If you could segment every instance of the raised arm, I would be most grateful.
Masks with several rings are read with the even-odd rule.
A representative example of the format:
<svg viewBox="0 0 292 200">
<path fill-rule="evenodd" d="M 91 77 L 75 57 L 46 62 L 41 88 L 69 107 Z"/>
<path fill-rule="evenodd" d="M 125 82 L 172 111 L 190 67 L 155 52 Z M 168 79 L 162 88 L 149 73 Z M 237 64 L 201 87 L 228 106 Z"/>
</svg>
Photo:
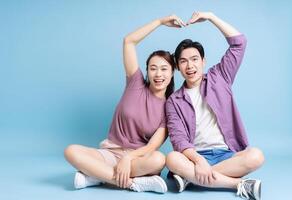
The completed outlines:
<svg viewBox="0 0 292 200">
<path fill-rule="evenodd" d="M 223 56 L 220 62 L 210 69 L 221 75 L 227 84 L 232 85 L 243 58 L 247 42 L 245 36 L 242 34 L 232 26 L 216 16 L 210 12 L 195 12 L 190 19 L 187 24 L 191 24 L 208 20 L 218 28 L 226 38 L 229 45 L 228 49 Z"/>
<path fill-rule="evenodd" d="M 158 19 L 155 20 L 147 24 L 133 32 L 129 34 L 124 38 L 123 47 L 123 56 L 125 71 L 127 76 L 129 77 L 135 73 L 139 66 L 138 64 L 138 60 L 136 50 L 136 45 L 148 35 L 158 27 L 161 25 L 166 25 L 166 26 L 179 28 L 185 26 L 184 22 L 181 19 L 174 15 L 169 16 Z"/>
<path fill-rule="evenodd" d="M 187 23 L 187 25 L 192 24 L 198 22 L 202 22 L 206 20 L 208 20 L 218 28 L 222 33 L 225 37 L 230 37 L 240 35 L 241 33 L 232 26 L 226 22 L 221 19 L 211 12 L 195 12 Z"/>
</svg>

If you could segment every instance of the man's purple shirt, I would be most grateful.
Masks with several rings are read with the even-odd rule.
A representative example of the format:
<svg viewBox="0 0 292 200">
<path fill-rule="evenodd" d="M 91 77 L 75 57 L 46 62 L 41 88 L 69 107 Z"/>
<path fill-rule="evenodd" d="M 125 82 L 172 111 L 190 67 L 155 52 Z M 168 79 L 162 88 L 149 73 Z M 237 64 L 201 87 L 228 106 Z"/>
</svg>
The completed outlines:
<svg viewBox="0 0 292 200">
<path fill-rule="evenodd" d="M 230 150 L 237 152 L 243 150 L 248 146 L 248 142 L 244 127 L 234 100 L 232 90 L 232 86 L 234 79 L 242 61 L 244 55 L 246 44 L 246 40 L 245 35 L 240 35 L 226 38 L 229 45 L 229 47 L 225 54 L 222 58 L 220 62 L 208 70 L 207 74 L 204 74 L 200 87 L 200 92 L 202 96 L 216 116 L 217 122 L 226 143 Z M 188 148 L 194 148 L 194 141 L 196 130 L 196 115 L 189 96 L 185 90 L 185 82 L 181 88 L 172 94 L 167 100 L 166 105 L 167 126 L 171 142 L 173 146 L 174 150 L 181 152 Z"/>
</svg>

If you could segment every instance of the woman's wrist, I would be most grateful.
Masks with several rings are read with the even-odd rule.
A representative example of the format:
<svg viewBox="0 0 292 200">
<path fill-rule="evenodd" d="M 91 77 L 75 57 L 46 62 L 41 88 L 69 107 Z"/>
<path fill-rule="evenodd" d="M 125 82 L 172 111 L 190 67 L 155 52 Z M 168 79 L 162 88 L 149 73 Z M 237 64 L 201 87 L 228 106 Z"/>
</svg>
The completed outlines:
<svg viewBox="0 0 292 200">
<path fill-rule="evenodd" d="M 168 18 L 172 17 L 170 16 L 165 16 L 158 19 L 159 22 L 159 25 L 165 25 L 166 21 L 170 20 Z"/>
<path fill-rule="evenodd" d="M 133 156 L 129 154 L 127 154 L 122 157 L 131 161 L 133 160 Z"/>
<path fill-rule="evenodd" d="M 165 18 L 160 18 L 155 20 L 154 20 L 159 26 L 162 25 L 163 25 L 163 19 Z"/>
</svg>

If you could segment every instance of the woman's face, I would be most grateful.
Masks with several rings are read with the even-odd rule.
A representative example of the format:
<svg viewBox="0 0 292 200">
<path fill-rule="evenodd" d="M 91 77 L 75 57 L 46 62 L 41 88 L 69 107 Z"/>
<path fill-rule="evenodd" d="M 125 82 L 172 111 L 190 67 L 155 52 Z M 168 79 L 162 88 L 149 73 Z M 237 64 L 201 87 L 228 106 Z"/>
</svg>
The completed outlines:
<svg viewBox="0 0 292 200">
<path fill-rule="evenodd" d="M 163 58 L 159 56 L 153 56 L 150 60 L 148 64 L 148 72 L 147 70 L 149 80 L 150 82 L 150 87 L 149 85 L 150 90 L 154 93 L 164 92 L 165 94 L 166 89 L 170 82 L 173 75 L 173 73 L 171 65 Z"/>
<path fill-rule="evenodd" d="M 196 48 L 187 48 L 182 51 L 180 57 L 178 61 L 178 66 L 180 71 L 182 75 L 186 81 L 188 88 L 191 88 L 195 86 L 199 86 L 201 82 L 203 74 L 203 71 L 205 63 L 205 59 L 202 59 L 199 52 Z"/>
</svg>

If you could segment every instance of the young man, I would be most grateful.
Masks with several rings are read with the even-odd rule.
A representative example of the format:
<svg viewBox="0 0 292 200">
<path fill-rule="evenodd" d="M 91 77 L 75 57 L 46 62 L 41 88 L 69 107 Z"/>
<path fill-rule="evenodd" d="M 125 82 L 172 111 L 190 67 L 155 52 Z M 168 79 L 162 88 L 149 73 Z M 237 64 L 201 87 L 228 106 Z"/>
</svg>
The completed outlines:
<svg viewBox="0 0 292 200">
<path fill-rule="evenodd" d="M 243 34 L 210 12 L 195 12 L 187 24 L 188 25 L 208 20 L 218 28 L 226 38 L 229 45 L 229 47 L 219 63 L 210 68 L 207 74 L 203 74 L 205 64 L 204 49 L 200 43 L 189 40 L 183 40 L 176 49 L 175 54 L 175 58 L 178 69 L 181 73 L 185 80 L 183 86 L 169 97 L 166 104 L 167 125 L 171 142 L 175 151 L 172 152 L 168 155 L 166 164 L 170 171 L 174 173 L 174 178 L 181 193 L 190 182 L 201 186 L 215 188 L 232 188 L 237 189 L 237 195 L 247 199 L 260 199 L 261 194 L 261 181 L 254 179 L 242 179 L 243 176 L 259 168 L 264 163 L 264 157 L 261 151 L 256 148 L 247 148 L 248 144 L 244 128 L 238 111 L 235 104 L 231 87 L 244 55 L 246 44 L 246 40 Z"/>
</svg>

